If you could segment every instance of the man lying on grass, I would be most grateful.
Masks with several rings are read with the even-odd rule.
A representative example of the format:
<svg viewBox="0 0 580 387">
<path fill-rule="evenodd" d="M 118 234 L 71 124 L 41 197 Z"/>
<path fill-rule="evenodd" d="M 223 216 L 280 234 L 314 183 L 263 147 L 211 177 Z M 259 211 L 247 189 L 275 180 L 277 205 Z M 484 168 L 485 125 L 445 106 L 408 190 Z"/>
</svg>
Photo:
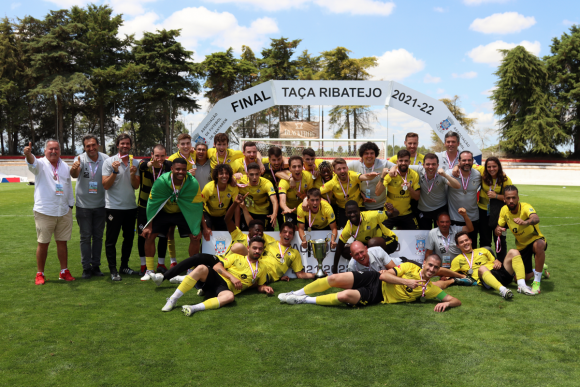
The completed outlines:
<svg viewBox="0 0 580 387">
<path fill-rule="evenodd" d="M 226 304 L 230 303 L 234 300 L 234 296 L 251 287 L 256 287 L 260 293 L 274 294 L 273 288 L 265 285 L 267 278 L 267 269 L 265 265 L 260 265 L 260 259 L 264 250 L 265 242 L 263 238 L 256 236 L 250 239 L 248 253 L 245 257 L 231 252 L 223 262 L 216 257 L 208 254 L 197 254 L 181 262 L 164 274 L 157 273 L 151 278 L 159 286 L 164 279 L 168 279 L 189 267 L 196 266 L 185 278 L 174 293 L 168 300 L 162 311 L 171 311 L 175 306 L 179 298 L 192 289 L 198 282 L 208 298 L 204 302 L 193 305 L 186 305 L 181 308 L 185 316 L 190 316 L 194 313 L 208 309 L 217 309 Z"/>
<path fill-rule="evenodd" d="M 389 270 L 358 272 L 360 271 L 335 274 L 315 281 L 298 291 L 287 293 L 283 293 L 278 296 L 281 302 L 291 304 L 299 304 L 304 303 L 331 306 L 336 306 L 344 304 L 351 305 L 369 305 L 381 303 L 413 302 L 418 298 L 423 302 L 429 299 L 437 298 L 440 302 L 433 308 L 437 312 L 442 312 L 452 307 L 461 306 L 461 301 L 447 294 L 431 282 L 431 278 L 436 275 L 441 265 L 441 258 L 436 255 L 431 255 L 425 259 L 422 268 L 414 263 L 406 262 Z M 341 292 L 311 298 L 309 294 L 323 292 L 332 287 L 346 289 Z"/>
</svg>

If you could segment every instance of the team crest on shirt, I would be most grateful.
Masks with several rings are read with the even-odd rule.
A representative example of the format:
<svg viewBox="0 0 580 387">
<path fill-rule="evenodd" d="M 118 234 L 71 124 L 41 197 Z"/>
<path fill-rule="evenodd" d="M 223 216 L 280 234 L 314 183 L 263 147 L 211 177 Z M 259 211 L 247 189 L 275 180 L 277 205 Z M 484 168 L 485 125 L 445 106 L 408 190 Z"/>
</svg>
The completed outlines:
<svg viewBox="0 0 580 387">
<path fill-rule="evenodd" d="M 229 192 L 227 195 L 228 198 L 231 198 L 231 194 Z"/>
<path fill-rule="evenodd" d="M 529 210 L 531 213 L 532 211 L 533 213 L 534 209 L 530 207 Z"/>
<path fill-rule="evenodd" d="M 245 274 L 241 274 L 240 278 L 241 276 L 241 279 L 247 279 L 247 275 Z"/>
<path fill-rule="evenodd" d="M 368 230 L 372 229 L 370 228 L 372 227 L 367 225 L 366 228 Z"/>
<path fill-rule="evenodd" d="M 231 161 L 231 159 L 227 159 L 226 163 L 230 163 Z"/>
<path fill-rule="evenodd" d="M 227 249 L 226 245 L 226 241 L 224 237 L 217 237 L 220 239 L 216 239 L 215 242 L 215 250 L 216 254 L 220 255 L 225 253 Z"/>
<path fill-rule="evenodd" d="M 423 235 L 416 235 L 416 255 L 424 255 L 426 250 L 425 245 L 426 247 L 426 237 Z"/>
<path fill-rule="evenodd" d="M 260 193 L 260 189 L 259 190 L 258 188 L 257 193 Z"/>
</svg>

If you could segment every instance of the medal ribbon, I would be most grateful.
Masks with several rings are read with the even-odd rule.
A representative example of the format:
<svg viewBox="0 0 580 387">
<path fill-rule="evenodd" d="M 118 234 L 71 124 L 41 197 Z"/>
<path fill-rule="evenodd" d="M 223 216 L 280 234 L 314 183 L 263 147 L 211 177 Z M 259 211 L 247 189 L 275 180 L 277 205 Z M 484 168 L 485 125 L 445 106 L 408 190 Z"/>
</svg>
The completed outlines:
<svg viewBox="0 0 580 387">
<path fill-rule="evenodd" d="M 437 173 L 435 173 L 435 178 L 434 176 L 433 181 L 428 189 L 428 193 L 430 193 L 433 187 L 437 177 Z M 427 181 L 428 185 L 429 184 L 429 180 L 426 174 L 425 177 Z"/>
<path fill-rule="evenodd" d="M 462 186 L 465 192 L 467 190 L 470 178 L 471 172 L 470 170 L 470 173 L 467 179 L 468 180 L 464 180 L 463 175 L 460 171 L 460 174 Z"/>
<path fill-rule="evenodd" d="M 496 242 L 496 253 L 499 253 L 501 250 L 501 245 L 500 238 L 498 235 Z"/>
<path fill-rule="evenodd" d="M 311 222 L 311 217 L 312 213 L 310 209 L 309 210 L 309 221 L 308 219 L 309 228 L 311 228 L 313 224 L 315 219 L 314 218 Z"/>
<path fill-rule="evenodd" d="M 348 195 L 344 189 L 342 185 L 342 183 L 338 177 L 337 178 L 337 179 L 339 183 L 341 189 L 344 195 L 345 199 L 349 198 L 348 197 Z M 348 178 L 347 183 L 347 191 L 349 188 L 350 178 L 347 174 Z"/>
<path fill-rule="evenodd" d="M 255 265 L 256 266 L 256 270 L 253 269 L 250 261 L 248 257 L 246 257 L 246 259 L 250 268 L 252 275 L 252 279 L 255 280 L 257 276 L 258 272 L 258 268 L 259 262 L 257 261 Z"/>
<path fill-rule="evenodd" d="M 373 163 L 373 167 L 371 169 L 370 167 L 370 172 L 370 173 L 374 172 L 375 165 Z M 369 181 L 366 181 L 366 185 L 368 189 Z M 365 166 L 365 170 L 368 169 L 369 169 L 369 168 L 366 167 L 366 164 Z"/>
<path fill-rule="evenodd" d="M 428 285 L 431 279 L 429 279 L 429 281 L 428 279 L 424 285 L 422 285 L 422 297 L 425 297 L 425 293 Z M 421 280 L 423 280 L 422 275 L 422 271 L 420 271 L 420 276 Z"/>
<path fill-rule="evenodd" d="M 175 196 L 175 201 L 177 201 L 181 187 L 179 190 L 175 188 L 173 177 L 173 173 L 171 173 L 171 180 L 172 188 L 174 192 Z"/>
<path fill-rule="evenodd" d="M 452 169 L 457 161 L 459 156 L 459 152 L 453 162 L 452 164 L 449 157 L 447 150 L 445 155 L 448 162 L 449 168 L 450 169 Z"/>
<path fill-rule="evenodd" d="M 407 181 L 408 171 L 405 175 L 405 176 L 404 178 L 398 169 L 397 170 L 397 174 L 401 176 L 402 177 L 405 184 L 407 183 Z"/>
<path fill-rule="evenodd" d="M 413 164 L 411 165 L 415 165 L 417 158 L 417 152 L 414 158 Z"/>
<path fill-rule="evenodd" d="M 184 156 L 180 153 L 180 151 L 177 152 L 179 153 L 180 157 L 184 158 L 187 162 L 193 166 L 194 164 L 195 166 L 195 160 L 194 160 L 192 156 L 191 158 L 191 154 L 190 152 L 190 157 L 188 158 Z"/>
<path fill-rule="evenodd" d="M 216 188 L 218 199 L 220 205 L 222 204 L 219 191 L 220 191 L 219 188 L 219 187 L 216 183 Z M 249 237 L 248 240 L 249 242 Z"/>
<path fill-rule="evenodd" d="M 281 248 L 281 244 L 282 243 L 278 242 L 278 246 L 281 256 L 282 259 L 288 251 L 291 247 L 292 246 L 287 247 L 285 251 L 283 253 Z"/>
<path fill-rule="evenodd" d="M 227 156 L 227 149 L 225 154 L 224 157 L 223 162 L 220 163 L 219 156 L 218 152 L 217 151 L 216 149 L 216 154 L 217 162 L 218 166 L 220 164 L 225 164 L 225 163 Z"/>
<path fill-rule="evenodd" d="M 359 232 L 360 227 L 362 224 L 362 215 L 362 214 L 358 216 L 360 216 L 359 225 L 358 225 L 356 233 L 355 233 L 353 238 L 356 240 L 357 236 Z"/>
<path fill-rule="evenodd" d="M 272 168 L 271 164 L 270 163 L 269 168 L 270 170 L 273 178 L 274 180 L 274 182 L 277 186 L 277 180 L 273 171 Z"/>
<path fill-rule="evenodd" d="M 474 258 L 474 253 L 472 250 L 471 255 L 471 261 L 468 260 L 466 255 L 462 252 L 462 254 L 465 258 L 469 265 L 469 268 L 472 269 Z"/>
<path fill-rule="evenodd" d="M 60 158 L 57 162 L 57 164 L 56 169 L 51 163 L 51 168 L 53 172 L 53 179 L 59 183 L 60 183 L 58 172 L 58 169 L 60 165 Z"/>
<path fill-rule="evenodd" d="M 442 235 L 442 236 L 444 243 L 445 246 L 448 251 L 449 249 L 449 247 L 451 239 L 451 232 L 446 239 L 446 237 Z"/>
</svg>

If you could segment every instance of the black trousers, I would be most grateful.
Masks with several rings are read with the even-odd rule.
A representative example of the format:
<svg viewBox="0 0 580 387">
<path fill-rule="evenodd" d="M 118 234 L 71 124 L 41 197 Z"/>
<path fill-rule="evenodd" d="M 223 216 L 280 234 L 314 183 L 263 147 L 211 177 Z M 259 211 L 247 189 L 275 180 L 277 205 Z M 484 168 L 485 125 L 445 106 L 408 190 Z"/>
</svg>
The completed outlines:
<svg viewBox="0 0 580 387">
<path fill-rule="evenodd" d="M 480 220 L 474 221 L 472 219 L 472 223 L 475 230 L 470 233 L 469 232 L 469 236 L 472 241 L 472 247 L 473 249 L 478 248 L 477 242 L 477 238 L 479 233 L 479 226 Z M 451 223 L 453 225 L 465 226 L 466 224 L 465 222 L 455 221 L 452 220 Z M 481 246 L 479 247 L 483 247 L 485 246 Z"/>
<path fill-rule="evenodd" d="M 140 257 L 145 257 L 145 239 L 140 235 L 147 222 L 146 208 L 138 207 L 138 223 L 137 232 L 139 233 L 138 240 L 138 249 Z M 167 240 L 166 236 L 159 235 L 158 237 L 157 254 L 159 258 L 165 258 L 167 250 Z"/>
<path fill-rule="evenodd" d="M 430 230 L 437 227 L 437 223 L 436 225 L 437 218 L 441 212 L 448 212 L 448 205 L 445 205 L 433 211 L 423 211 L 417 210 L 419 211 L 417 219 L 418 219 L 419 227 L 420 230 Z"/>
<path fill-rule="evenodd" d="M 220 262 L 216 256 L 202 253 L 198 253 L 191 257 L 185 259 L 180 262 L 175 266 L 167 271 L 164 275 L 164 279 L 168 280 L 193 267 L 201 265 L 205 265 L 211 268 L 216 264 Z"/>
<path fill-rule="evenodd" d="M 123 233 L 123 240 L 121 254 L 121 268 L 127 268 L 132 249 L 134 239 L 137 209 L 134 209 L 124 210 L 106 209 L 106 225 L 105 248 L 108 265 L 112 271 L 116 271 L 117 262 L 116 257 L 116 245 L 121 229 Z"/>
<path fill-rule="evenodd" d="M 494 251 L 497 259 L 503 262 L 507 253 L 507 247 L 506 236 L 500 236 L 500 251 L 498 254 L 496 249 L 497 237 L 494 232 L 495 227 L 489 227 L 489 218 L 487 214 L 487 210 L 479 209 L 479 225 L 478 229 L 479 235 L 479 246 L 484 247 L 488 246 Z"/>
</svg>

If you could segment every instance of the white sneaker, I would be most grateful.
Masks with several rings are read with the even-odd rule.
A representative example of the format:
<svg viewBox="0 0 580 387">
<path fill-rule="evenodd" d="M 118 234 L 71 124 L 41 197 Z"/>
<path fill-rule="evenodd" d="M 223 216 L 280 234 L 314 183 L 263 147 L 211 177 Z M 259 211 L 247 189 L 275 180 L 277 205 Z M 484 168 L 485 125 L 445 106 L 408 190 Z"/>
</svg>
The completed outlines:
<svg viewBox="0 0 580 387">
<path fill-rule="evenodd" d="M 297 295 L 291 294 L 286 297 L 286 303 L 291 304 L 301 304 L 305 302 L 305 301 L 308 296 L 306 295 L 299 296 Z"/>
<path fill-rule="evenodd" d="M 199 289 L 197 292 L 197 295 L 200 296 L 204 296 L 205 294 L 204 290 L 203 289 Z"/>
<path fill-rule="evenodd" d="M 162 309 L 163 312 L 168 312 L 174 309 L 177 302 L 177 299 L 174 299 L 170 297 L 171 298 L 167 298 L 167 301 L 165 305 Z"/>
<path fill-rule="evenodd" d="M 156 285 L 159 286 L 161 285 L 164 279 L 164 278 L 163 274 L 159 273 L 153 273 L 149 275 L 152 277 L 151 278 Z"/>
<path fill-rule="evenodd" d="M 533 292 L 531 288 L 527 286 L 523 287 L 522 286 L 518 286 L 518 288 L 517 292 L 526 295 L 530 296 L 534 296 L 537 294 Z"/>
<path fill-rule="evenodd" d="M 186 305 L 182 307 L 182 311 L 184 315 L 188 317 L 195 313 L 195 310 L 193 309 L 193 305 Z"/>
<path fill-rule="evenodd" d="M 513 298 L 513 294 L 510 289 L 505 288 L 502 290 L 500 290 L 500 294 L 503 298 L 507 300 Z"/>
<path fill-rule="evenodd" d="M 143 281 L 147 281 L 152 279 L 152 275 L 154 275 L 154 273 L 153 271 L 147 270 L 144 276 L 142 276 L 140 280 Z"/>
<path fill-rule="evenodd" d="M 175 276 L 169 280 L 170 283 L 175 284 L 181 284 L 185 277 L 186 276 Z"/>
<path fill-rule="evenodd" d="M 280 293 L 278 296 L 279 299 L 281 303 L 287 303 L 287 300 L 288 296 L 295 294 L 291 291 L 287 293 Z"/>
</svg>

